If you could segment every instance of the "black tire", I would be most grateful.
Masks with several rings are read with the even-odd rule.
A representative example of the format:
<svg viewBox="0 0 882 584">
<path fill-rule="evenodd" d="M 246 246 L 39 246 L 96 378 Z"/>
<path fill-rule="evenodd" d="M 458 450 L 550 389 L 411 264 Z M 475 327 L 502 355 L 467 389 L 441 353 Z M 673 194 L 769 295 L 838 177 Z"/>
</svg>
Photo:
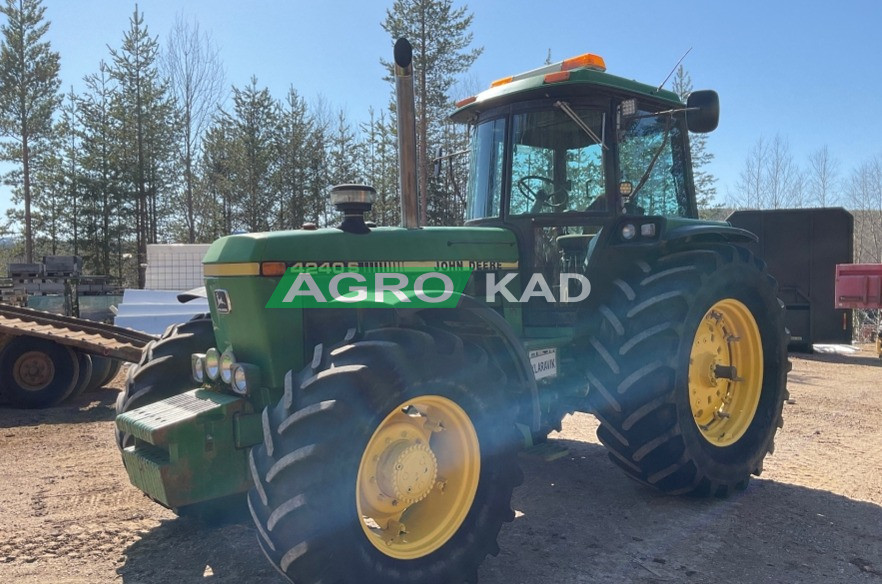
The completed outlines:
<svg viewBox="0 0 882 584">
<path fill-rule="evenodd" d="M 632 478 L 667 493 L 725 496 L 733 489 L 745 489 L 751 474 L 760 475 L 765 455 L 773 451 L 775 433 L 782 424 L 782 403 L 787 399 L 786 376 L 789 368 L 783 306 L 777 298 L 777 284 L 766 271 L 765 264 L 744 248 L 722 244 L 699 249 L 687 249 L 658 259 L 654 264 L 640 263 L 633 272 L 613 282 L 604 303 L 595 312 L 594 334 L 588 349 L 589 408 L 601 421 L 596 435 L 609 451 L 610 459 Z M 762 381 L 750 384 L 758 394 L 755 414 L 742 414 L 743 434 L 733 431 L 728 443 L 713 444 L 699 426 L 689 400 L 698 397 L 689 379 L 693 343 L 703 319 L 720 315 L 707 312 L 728 299 L 738 300 L 755 320 L 762 358 Z M 734 381 L 724 381 L 730 389 L 751 371 L 741 371 Z M 728 335 L 725 343 L 740 343 L 738 336 Z M 692 401 L 700 409 L 701 399 Z"/>
<path fill-rule="evenodd" d="M 523 479 L 516 457 L 517 441 L 514 406 L 504 395 L 504 375 L 489 362 L 483 350 L 447 333 L 392 328 L 370 331 L 361 338 L 329 351 L 318 346 L 311 366 L 289 379 L 284 397 L 275 408 L 264 410 L 264 444 L 252 448 L 250 463 L 254 486 L 247 497 L 262 550 L 281 573 L 297 584 L 357 582 L 393 584 L 475 582 L 477 568 L 487 554 L 498 554 L 497 536 L 502 524 L 514 518 L 510 503 L 513 488 Z M 375 431 L 409 400 L 416 404 L 428 394 L 453 402 L 465 412 L 480 441 L 480 473 L 471 507 L 458 507 L 465 515 L 461 523 L 451 522 L 452 534 L 418 556 L 407 560 L 384 553 L 370 540 L 356 504 L 358 468 Z"/>
<path fill-rule="evenodd" d="M 117 398 L 116 409 L 118 415 L 126 412 L 178 394 L 193 385 L 191 373 L 191 354 L 198 352 L 204 352 L 215 343 L 211 319 L 205 315 L 200 315 L 189 321 L 169 327 L 159 340 L 149 342 L 143 351 L 141 362 L 137 365 L 130 368 L 124 389 Z M 121 450 L 133 443 L 131 436 L 117 431 L 117 443 Z"/>
<path fill-rule="evenodd" d="M 77 355 L 79 366 L 78 378 L 74 388 L 67 399 L 74 399 L 84 392 L 91 382 L 93 374 L 93 364 L 91 355 L 77 351 L 74 351 Z"/>
<path fill-rule="evenodd" d="M 5 346 L 0 357 L 0 389 L 14 406 L 28 408 L 45 408 L 58 404 L 69 396 L 75 388 L 79 373 L 79 362 L 76 354 L 71 348 L 48 340 L 32 337 L 21 336 L 13 339 Z"/>
<path fill-rule="evenodd" d="M 105 385 L 116 360 L 112 358 L 91 354 L 92 368 L 92 372 L 90 380 L 84 391 L 89 392 L 96 390 Z"/>
<path fill-rule="evenodd" d="M 123 363 L 121 360 L 111 358 L 110 360 L 111 362 L 109 370 L 101 382 L 100 381 L 99 387 L 103 387 L 106 385 L 116 377 L 122 367 Z"/>
</svg>

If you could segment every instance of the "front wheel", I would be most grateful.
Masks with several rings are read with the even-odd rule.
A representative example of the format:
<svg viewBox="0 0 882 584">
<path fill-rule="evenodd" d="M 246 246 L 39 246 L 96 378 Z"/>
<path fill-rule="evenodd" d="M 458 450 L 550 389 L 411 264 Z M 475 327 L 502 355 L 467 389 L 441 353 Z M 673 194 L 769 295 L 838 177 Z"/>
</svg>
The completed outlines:
<svg viewBox="0 0 882 584">
<path fill-rule="evenodd" d="M 485 555 L 498 553 L 496 538 L 503 523 L 513 519 L 510 498 L 521 477 L 516 458 L 515 404 L 505 401 L 503 376 L 481 349 L 444 332 L 408 329 L 378 329 L 331 351 L 322 351 L 311 366 L 287 384 L 285 396 L 275 408 L 264 413 L 264 444 L 253 449 L 250 461 L 254 486 L 248 499 L 264 554 L 294 582 L 441 583 L 472 581 Z"/>
<path fill-rule="evenodd" d="M 199 315 L 187 322 L 170 326 L 158 340 L 150 342 L 143 350 L 140 363 L 130 368 L 123 391 L 117 396 L 116 409 L 117 415 L 148 405 L 178 394 L 192 387 L 191 377 L 191 354 L 205 351 L 214 344 L 214 336 L 211 319 L 207 316 Z M 121 450 L 134 443 L 133 437 L 116 430 L 117 445 Z M 115 375 L 119 367 L 114 365 L 108 375 Z"/>
<path fill-rule="evenodd" d="M 746 485 L 751 475 L 761 473 L 764 457 L 774 449 L 774 435 L 782 423 L 782 406 L 787 397 L 786 376 L 789 366 L 782 307 L 776 296 L 776 283 L 766 272 L 764 263 L 742 247 L 718 245 L 678 252 L 657 260 L 654 264 L 640 263 L 632 273 L 612 283 L 607 302 L 599 307 L 588 353 L 589 403 L 600 422 L 598 437 L 608 450 L 612 460 L 634 479 L 669 493 L 691 493 L 723 496 Z"/>
</svg>

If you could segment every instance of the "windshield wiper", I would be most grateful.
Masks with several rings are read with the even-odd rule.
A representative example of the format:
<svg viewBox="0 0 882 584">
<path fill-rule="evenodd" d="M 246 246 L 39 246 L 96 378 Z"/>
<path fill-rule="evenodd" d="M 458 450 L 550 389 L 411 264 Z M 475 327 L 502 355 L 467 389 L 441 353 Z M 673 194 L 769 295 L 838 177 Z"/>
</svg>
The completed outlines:
<svg viewBox="0 0 882 584">
<path fill-rule="evenodd" d="M 651 173 L 662 152 L 664 151 L 672 126 L 672 115 L 668 115 L 667 121 L 664 135 L 660 143 L 659 147 L 654 154 L 646 170 L 637 185 L 629 196 L 629 199 L 633 199 L 648 180 Z"/>
<path fill-rule="evenodd" d="M 608 151 L 608 147 L 604 144 L 602 139 L 572 110 L 568 103 L 561 101 L 556 101 L 553 105 L 561 110 L 579 127 L 593 140 L 603 148 Z"/>
</svg>

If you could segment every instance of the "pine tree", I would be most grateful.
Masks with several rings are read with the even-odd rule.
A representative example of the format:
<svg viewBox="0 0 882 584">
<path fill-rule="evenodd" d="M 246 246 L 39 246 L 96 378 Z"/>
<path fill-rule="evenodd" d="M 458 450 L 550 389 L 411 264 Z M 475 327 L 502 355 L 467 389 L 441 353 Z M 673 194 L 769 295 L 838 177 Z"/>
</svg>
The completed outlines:
<svg viewBox="0 0 882 584">
<path fill-rule="evenodd" d="M 370 218 L 379 225 L 393 226 L 399 222 L 400 206 L 397 158 L 396 132 L 383 110 L 378 116 L 373 108 L 369 108 L 369 120 L 360 126 L 363 137 L 361 148 L 363 173 L 368 183 L 376 190 L 377 198 L 370 214 Z"/>
<path fill-rule="evenodd" d="M 67 220 L 67 234 L 70 238 L 71 246 L 73 255 L 80 255 L 80 239 L 82 235 L 83 209 L 83 186 L 80 179 L 81 175 L 81 132 L 78 107 L 79 100 L 72 87 L 66 95 L 61 108 L 61 113 L 56 132 L 59 144 L 58 153 L 61 165 L 58 175 L 60 186 L 64 196 Z"/>
<path fill-rule="evenodd" d="M 347 119 L 344 111 L 340 109 L 337 114 L 329 146 L 329 175 L 331 185 L 344 184 L 351 184 L 360 182 L 361 174 L 357 166 L 358 162 L 356 136 Z"/>
<path fill-rule="evenodd" d="M 47 144 L 46 152 L 40 157 L 40 164 L 33 168 L 33 195 L 32 222 L 35 256 L 39 257 L 44 254 L 53 255 L 60 255 L 68 225 L 68 211 L 65 199 L 64 161 L 60 153 L 63 143 L 61 136 L 55 135 Z"/>
<path fill-rule="evenodd" d="M 114 274 L 122 278 L 121 266 L 123 250 L 119 244 L 123 233 L 117 233 L 113 218 L 120 214 L 122 190 L 120 182 L 121 166 L 119 144 L 119 125 L 113 115 L 112 108 L 114 92 L 107 65 L 102 61 L 97 72 L 84 77 L 86 92 L 79 97 L 78 109 L 81 126 L 81 163 L 80 180 L 83 185 L 86 239 L 83 243 L 85 257 L 92 260 L 93 269 L 100 274 Z"/>
<path fill-rule="evenodd" d="M 396 0 L 387 13 L 382 26 L 393 39 L 407 37 L 414 47 L 415 91 L 417 126 L 418 172 L 422 223 L 444 221 L 447 208 L 451 206 L 449 198 L 431 178 L 434 165 L 432 155 L 443 142 L 443 121 L 450 112 L 452 101 L 450 91 L 459 76 L 467 71 L 482 52 L 482 47 L 470 48 L 474 36 L 469 31 L 473 18 L 466 5 L 455 9 L 452 0 Z M 383 62 L 388 68 L 391 63 Z"/>
<path fill-rule="evenodd" d="M 44 20 L 45 9 L 40 0 L 6 0 L 5 6 L 0 6 L 0 12 L 7 17 L 7 23 L 0 27 L 1 42 L 0 47 L 0 133 L 11 141 L 4 142 L 0 159 L 21 165 L 19 170 L 6 175 L 5 180 L 19 188 L 24 205 L 24 233 L 26 262 L 34 261 L 34 248 L 31 209 L 33 203 L 32 180 L 33 167 L 40 165 L 40 157 L 46 154 L 45 147 L 52 134 L 52 115 L 60 103 L 59 88 L 59 54 L 51 50 L 50 42 L 42 40 L 51 24 Z"/>
<path fill-rule="evenodd" d="M 206 200 L 215 202 L 203 211 L 208 220 L 207 233 L 208 239 L 212 240 L 231 233 L 233 229 L 233 209 L 236 192 L 234 185 L 235 174 L 234 162 L 242 157 L 237 150 L 238 145 L 233 139 L 232 120 L 227 116 L 219 116 L 205 134 L 201 166 L 201 188 L 206 194 Z"/>
<path fill-rule="evenodd" d="M 138 287 L 143 288 L 145 281 L 146 245 L 157 241 L 162 215 L 168 213 L 169 201 L 160 199 L 161 195 L 171 191 L 170 183 L 173 179 L 171 168 L 175 142 L 174 103 L 170 96 L 167 82 L 160 77 L 158 69 L 158 39 L 151 37 L 136 4 L 128 29 L 124 34 L 122 46 L 118 49 L 111 49 L 112 63 L 109 74 L 118 84 L 114 102 L 114 113 L 121 123 L 122 139 L 118 145 L 127 155 L 124 164 L 125 180 L 134 196 L 138 268 Z"/>
<path fill-rule="evenodd" d="M 703 217 L 717 206 L 715 200 L 717 178 L 706 168 L 714 158 L 714 154 L 707 149 L 707 134 L 690 134 L 690 150 L 693 168 L 693 181 L 695 186 L 696 200 L 699 214 Z M 681 64 L 677 69 L 673 82 L 672 90 L 680 96 L 684 101 L 693 90 L 691 77 Z"/>
<path fill-rule="evenodd" d="M 235 183 L 242 195 L 236 203 L 238 220 L 234 227 L 252 232 L 265 231 L 275 228 L 280 207 L 276 200 L 273 178 L 277 163 L 276 132 L 278 127 L 279 107 L 266 88 L 258 89 L 256 77 L 252 77 L 250 84 L 242 89 L 233 87 L 233 114 L 227 116 L 232 132 L 232 140 L 237 143 L 235 150 L 237 156 L 231 160 Z"/>
<path fill-rule="evenodd" d="M 320 226 L 329 226 L 334 220 L 336 214 L 330 206 L 328 190 L 331 186 L 331 179 L 329 171 L 329 157 L 331 137 L 332 117 L 327 103 L 321 97 L 312 107 L 312 130 L 308 138 L 311 149 L 307 158 L 307 182 L 305 208 L 307 212 L 306 219 Z"/>
<path fill-rule="evenodd" d="M 277 136 L 279 157 L 279 163 L 275 179 L 280 198 L 284 205 L 281 217 L 281 228 L 299 228 L 305 221 L 307 209 L 307 181 L 309 158 L 309 153 L 312 148 L 309 138 L 313 125 L 306 102 L 292 86 L 289 90 L 279 117 L 279 124 Z"/>
</svg>

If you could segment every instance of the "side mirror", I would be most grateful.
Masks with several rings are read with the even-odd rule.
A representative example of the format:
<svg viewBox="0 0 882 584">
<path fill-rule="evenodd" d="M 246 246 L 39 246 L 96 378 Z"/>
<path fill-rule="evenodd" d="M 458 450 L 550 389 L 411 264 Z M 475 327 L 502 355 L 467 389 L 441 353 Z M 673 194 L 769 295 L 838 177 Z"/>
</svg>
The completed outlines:
<svg viewBox="0 0 882 584">
<path fill-rule="evenodd" d="M 718 124 L 720 108 L 718 94 L 712 90 L 701 90 L 690 93 L 687 99 L 687 107 L 686 118 L 688 130 L 695 133 L 707 133 L 716 129 Z"/>
</svg>

